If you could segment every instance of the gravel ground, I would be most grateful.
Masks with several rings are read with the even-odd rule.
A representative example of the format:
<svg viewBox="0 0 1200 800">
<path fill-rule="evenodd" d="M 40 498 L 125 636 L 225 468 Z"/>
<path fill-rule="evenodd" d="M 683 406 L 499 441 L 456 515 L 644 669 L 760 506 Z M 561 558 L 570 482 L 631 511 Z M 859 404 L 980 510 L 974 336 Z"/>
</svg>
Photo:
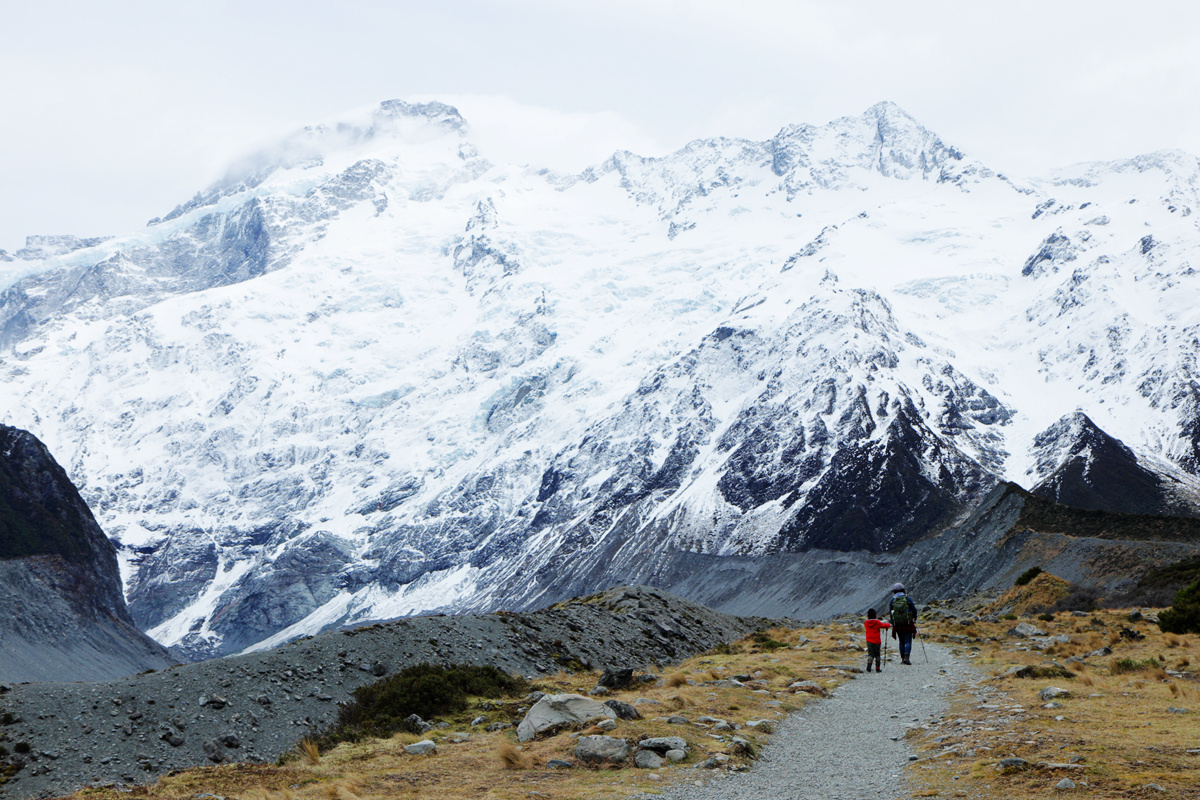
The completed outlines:
<svg viewBox="0 0 1200 800">
<path fill-rule="evenodd" d="M 972 667 L 953 658 L 944 647 L 926 643 L 927 664 L 920 643 L 916 643 L 911 666 L 900 665 L 897 659 L 884 665 L 883 672 L 859 675 L 836 690 L 831 698 L 811 703 L 781 724 L 751 771 L 697 775 L 696 781 L 672 788 L 657 798 L 671 800 L 863 800 L 912 796 L 906 776 L 913 748 L 904 737 L 907 731 L 947 711 L 949 695 L 962 684 L 978 677 Z"/>
<path fill-rule="evenodd" d="M 191 664 L 107 682 L 0 684 L 0 741 L 8 753 L 0 755 L 0 771 L 19 769 L 0 789 L 4 800 L 58 796 L 86 786 L 111 785 L 127 787 L 150 782 L 169 770 L 212 763 L 271 761 L 330 724 L 353 689 L 414 664 L 491 664 L 510 672 L 534 677 L 573 664 L 591 667 L 639 667 L 668 663 L 738 638 L 756 629 L 762 621 L 728 616 L 653 589 L 626 587 L 536 612 L 411 618 L 323 634 L 269 651 Z"/>
</svg>

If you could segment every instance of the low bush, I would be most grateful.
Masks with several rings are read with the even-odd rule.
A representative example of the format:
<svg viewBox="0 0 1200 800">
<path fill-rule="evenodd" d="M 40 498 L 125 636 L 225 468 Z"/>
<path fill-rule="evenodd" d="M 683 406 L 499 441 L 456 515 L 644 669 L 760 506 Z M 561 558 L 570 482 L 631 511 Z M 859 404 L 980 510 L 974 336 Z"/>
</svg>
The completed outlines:
<svg viewBox="0 0 1200 800">
<path fill-rule="evenodd" d="M 1021 574 L 1014 582 L 1013 586 L 1021 586 L 1029 584 L 1035 577 L 1043 572 L 1043 570 L 1040 566 L 1036 566 L 1030 568 Z"/>
<path fill-rule="evenodd" d="M 406 720 L 412 715 L 427 718 L 454 714 L 468 709 L 468 697 L 496 698 L 526 695 L 530 688 L 523 678 L 512 676 L 492 666 L 456 665 L 444 667 L 421 663 L 372 684 L 354 689 L 352 701 L 340 709 L 336 725 L 319 738 L 320 749 L 328 749 L 341 741 L 356 741 L 366 736 L 385 738 L 400 731 L 415 732 Z"/>
<path fill-rule="evenodd" d="M 1110 664 L 1110 670 L 1112 674 L 1124 674 L 1137 672 L 1139 673 L 1153 670 L 1157 670 L 1161 668 L 1159 662 L 1153 658 L 1146 659 L 1142 661 L 1126 657 L 1125 658 L 1113 659 Z"/>
<path fill-rule="evenodd" d="M 1176 634 L 1193 633 L 1200 633 L 1200 579 L 1180 591 L 1176 595 L 1171 608 L 1165 610 L 1158 615 L 1158 625 L 1163 632 Z"/>
</svg>

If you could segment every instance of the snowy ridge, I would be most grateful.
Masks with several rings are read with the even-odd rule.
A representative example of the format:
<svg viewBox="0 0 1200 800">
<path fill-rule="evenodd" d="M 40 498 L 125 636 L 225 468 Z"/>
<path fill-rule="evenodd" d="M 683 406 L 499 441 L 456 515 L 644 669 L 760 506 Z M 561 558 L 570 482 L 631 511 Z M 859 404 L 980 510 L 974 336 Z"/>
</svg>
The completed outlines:
<svg viewBox="0 0 1200 800">
<path fill-rule="evenodd" d="M 704 139 L 660 160 L 622 153 L 572 179 L 492 164 L 472 147 L 467 124 L 447 105 L 388 102 L 348 120 L 307 129 L 138 233 L 48 256 L 0 296 L 0 373 L 7 385 L 3 421 L 35 431 L 64 461 L 107 532 L 119 541 L 132 615 L 159 640 L 199 655 L 230 652 L 348 622 L 433 610 L 479 610 L 535 604 L 627 574 L 673 581 L 689 554 L 755 558 L 813 550 L 891 552 L 960 517 L 998 481 L 1041 482 L 1071 461 L 1079 426 L 1034 438 L 1077 409 L 1133 456 L 1130 469 L 1175 477 L 1172 513 L 1195 513 L 1191 484 L 1200 466 L 1200 404 L 1195 357 L 1200 329 L 1195 202 L 1196 159 L 1178 153 L 1069 169 L 1022 189 L 948 145 L 889 102 L 822 126 L 789 126 L 768 142 Z"/>
</svg>

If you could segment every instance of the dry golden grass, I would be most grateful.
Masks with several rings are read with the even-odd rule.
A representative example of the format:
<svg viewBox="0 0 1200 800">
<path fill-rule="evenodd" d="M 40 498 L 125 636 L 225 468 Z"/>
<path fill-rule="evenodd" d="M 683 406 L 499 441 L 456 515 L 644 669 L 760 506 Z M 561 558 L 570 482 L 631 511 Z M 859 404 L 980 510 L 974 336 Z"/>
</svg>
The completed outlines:
<svg viewBox="0 0 1200 800">
<path fill-rule="evenodd" d="M 242 800 L 382 800 L 436 797 L 440 800 L 527 800 L 534 792 L 561 800 L 617 800 L 660 790 L 665 785 L 695 781 L 694 765 L 712 754 L 727 753 L 738 768 L 750 765 L 750 758 L 695 728 L 669 724 L 665 718 L 678 713 L 693 719 L 706 715 L 741 725 L 752 719 L 778 720 L 816 698 L 803 693 L 794 694 L 786 688 L 793 680 L 815 680 L 830 688 L 849 677 L 815 665 L 831 663 L 829 652 L 861 646 L 861 629 L 829 624 L 800 631 L 781 629 L 767 632 L 766 642 L 746 639 L 729 647 L 680 662 L 661 679 L 612 693 L 611 697 L 631 704 L 640 697 L 652 703 L 637 706 L 645 716 L 637 721 L 618 720 L 612 735 L 634 741 L 643 736 L 682 735 L 692 743 L 692 754 L 683 762 L 658 769 L 659 782 L 649 780 L 649 771 L 630 768 L 551 770 L 545 766 L 552 759 L 572 760 L 576 742 L 570 730 L 518 745 L 513 728 L 491 733 L 469 723 L 483 712 L 489 721 L 518 722 L 518 703 L 502 704 L 501 710 L 484 712 L 478 707 L 444 719 L 451 726 L 422 735 L 398 734 L 388 739 L 339 744 L 312 763 L 299 746 L 284 764 L 223 766 L 193 769 L 162 777 L 157 783 L 128 793 L 97 789 L 76 795 L 73 800 L 126 800 L 130 795 L 165 800 L 194 800 L 194 795 L 209 794 Z M 535 682 L 541 691 L 587 693 L 597 682 L 596 672 L 550 674 Z M 418 757 L 406 753 L 401 745 L 429 737 L 438 745 L 436 754 Z M 745 726 L 738 731 L 758 753 L 770 736 Z M 754 675 L 752 687 L 717 686 L 713 683 L 735 675 Z M 801 634 L 811 642 L 800 649 L 792 648 Z M 464 742 L 451 735 L 454 730 L 468 734 Z"/>
<path fill-rule="evenodd" d="M 1033 610 L 1052 606 L 1059 600 L 1069 595 L 1071 590 L 1069 582 L 1043 571 L 1035 577 L 1028 584 L 1013 587 L 981 610 L 982 614 L 1022 614 Z"/>
<path fill-rule="evenodd" d="M 667 676 L 666 681 L 666 685 L 673 688 L 684 686 L 688 685 L 688 677 L 681 671 L 676 671 Z"/>
<path fill-rule="evenodd" d="M 499 758 L 505 769 L 514 770 L 525 770 L 530 769 L 533 765 L 532 761 L 528 755 L 519 749 L 512 742 L 504 742 L 500 746 L 497 752 L 497 757 Z"/>
<path fill-rule="evenodd" d="M 968 644 L 979 649 L 970 654 L 962 643 L 946 642 L 993 677 L 977 687 L 963 689 L 943 723 L 917 736 L 922 757 L 913 767 L 913 775 L 929 790 L 946 797 L 967 796 L 981 800 L 1028 800 L 1060 795 L 1052 788 L 1064 777 L 1070 777 L 1091 798 L 1200 798 L 1200 755 L 1186 752 L 1200 747 L 1200 705 L 1189 704 L 1199 677 L 1185 670 L 1193 646 L 1182 640 L 1175 645 L 1149 621 L 1130 623 L 1127 610 L 1111 610 L 1080 617 L 1059 614 L 1054 621 L 1030 620 L 1053 636 L 1066 633 L 1079 638 L 1081 656 L 1111 641 L 1112 658 L 1088 658 L 1085 663 L 1067 663 L 1073 677 L 1048 679 L 1001 677 L 1011 665 L 1042 665 L 1051 656 L 1005 634 L 1014 622 L 975 623 L 979 635 Z M 1002 775 L 996 768 L 1000 759 L 1022 757 L 1033 765 L 1027 770 Z M 1048 709 L 1037 693 L 1052 684 L 1072 693 Z M 1184 650 L 1174 668 L 1169 668 L 1158 657 L 1166 646 Z M 925 627 L 931 641 L 960 631 L 934 623 Z M 1122 627 L 1136 628 L 1146 638 L 1132 641 L 1114 633 Z M 1036 765 L 1068 763 L 1074 757 L 1080 770 Z M 1143 788 L 1152 783 L 1162 787 L 1164 792 Z M 1060 647 L 1057 659 L 1068 649 Z"/>
<path fill-rule="evenodd" d="M 309 738 L 305 738 L 297 745 L 296 750 L 304 762 L 312 766 L 316 766 L 320 764 L 321 756 L 319 748 L 316 742 Z"/>
</svg>

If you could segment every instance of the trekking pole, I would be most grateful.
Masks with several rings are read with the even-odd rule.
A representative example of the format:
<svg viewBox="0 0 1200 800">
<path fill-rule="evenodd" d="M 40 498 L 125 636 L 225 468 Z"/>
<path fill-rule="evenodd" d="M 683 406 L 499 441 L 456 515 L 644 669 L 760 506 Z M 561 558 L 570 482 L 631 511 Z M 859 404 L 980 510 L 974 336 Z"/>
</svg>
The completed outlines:
<svg viewBox="0 0 1200 800">
<path fill-rule="evenodd" d="M 882 663 L 887 660 L 887 651 L 888 641 L 887 641 L 889 637 L 886 635 L 882 637 L 884 642 L 883 651 L 883 659 L 879 663 L 879 669 L 882 670 Z"/>
<path fill-rule="evenodd" d="M 918 637 L 920 641 L 922 648 L 923 655 L 926 663 L 929 663 L 928 657 L 924 645 L 924 636 L 918 632 Z"/>
</svg>

